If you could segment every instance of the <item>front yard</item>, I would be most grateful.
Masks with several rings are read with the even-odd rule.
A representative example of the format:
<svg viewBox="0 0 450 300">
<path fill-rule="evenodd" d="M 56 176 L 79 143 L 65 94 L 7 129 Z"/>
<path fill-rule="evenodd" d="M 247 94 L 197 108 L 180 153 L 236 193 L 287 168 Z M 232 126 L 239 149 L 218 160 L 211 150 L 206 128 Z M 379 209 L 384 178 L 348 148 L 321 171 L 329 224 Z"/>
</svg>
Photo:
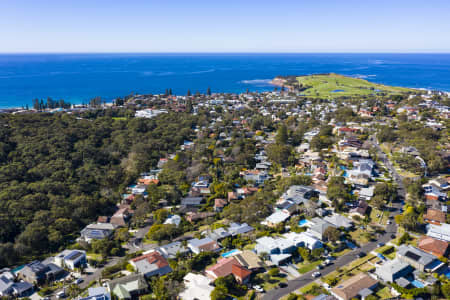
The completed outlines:
<svg viewBox="0 0 450 300">
<path fill-rule="evenodd" d="M 374 251 L 381 254 L 387 258 L 391 260 L 395 259 L 396 255 L 396 249 L 394 246 L 386 245 L 385 246 L 378 248 Z"/>
<path fill-rule="evenodd" d="M 382 225 L 386 225 L 389 217 L 389 212 L 387 211 L 382 212 L 384 211 L 372 207 L 370 215 L 370 219 L 372 223 Z"/>
<path fill-rule="evenodd" d="M 371 263 L 372 261 L 377 259 L 376 256 L 370 254 L 354 261 L 349 265 L 338 269 L 325 276 L 322 281 L 330 285 L 331 286 L 335 286 L 339 282 L 348 279 L 353 276 L 363 271 L 367 271 L 374 268 Z"/>
<path fill-rule="evenodd" d="M 302 274 L 306 273 L 314 269 L 324 261 L 322 260 L 317 260 L 319 261 L 309 262 L 302 262 L 297 264 L 298 270 L 299 273 Z"/>
</svg>

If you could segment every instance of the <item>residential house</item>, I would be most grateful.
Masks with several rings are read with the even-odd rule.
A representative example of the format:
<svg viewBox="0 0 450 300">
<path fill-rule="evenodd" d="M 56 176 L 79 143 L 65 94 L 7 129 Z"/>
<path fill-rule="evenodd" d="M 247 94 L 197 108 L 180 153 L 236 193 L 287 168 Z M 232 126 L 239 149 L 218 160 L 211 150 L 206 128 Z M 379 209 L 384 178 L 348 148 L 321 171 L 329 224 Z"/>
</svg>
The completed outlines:
<svg viewBox="0 0 450 300">
<path fill-rule="evenodd" d="M 248 182 L 253 182 L 258 185 L 263 184 L 265 180 L 269 179 L 270 178 L 269 174 L 265 171 L 255 170 L 246 170 L 240 172 L 240 176 L 241 176 Z"/>
<path fill-rule="evenodd" d="M 360 298 L 364 300 L 367 296 L 371 295 L 378 284 L 378 281 L 374 279 L 370 276 L 364 273 L 360 273 L 347 280 L 338 284 L 337 286 L 330 290 L 331 294 L 340 300 L 349 300 L 355 298 Z"/>
<path fill-rule="evenodd" d="M 402 245 L 397 248 L 397 257 L 400 261 L 405 262 L 409 264 L 415 268 L 423 272 L 426 271 L 433 272 L 440 268 L 443 264 L 437 259 L 437 257 L 412 246 L 408 245 Z"/>
<path fill-rule="evenodd" d="M 141 274 L 132 274 L 127 276 L 118 278 L 107 282 L 107 288 L 109 292 L 113 294 L 119 299 L 131 299 L 143 294 L 145 294 L 148 290 L 148 285 L 143 275 Z"/>
<path fill-rule="evenodd" d="M 398 279 L 407 276 L 415 270 L 406 262 L 400 261 L 399 259 L 395 259 L 387 261 L 380 266 L 377 266 L 375 274 L 382 280 L 386 282 L 394 282 Z"/>
<path fill-rule="evenodd" d="M 172 215 L 168 217 L 164 222 L 164 224 L 174 225 L 179 226 L 179 225 L 181 222 L 181 217 L 178 215 Z"/>
<path fill-rule="evenodd" d="M 436 225 L 440 225 L 446 222 L 446 214 L 440 210 L 430 209 L 428 209 L 426 213 L 426 214 L 423 215 L 423 218 L 425 222 Z"/>
<path fill-rule="evenodd" d="M 332 225 L 337 228 L 343 228 L 346 230 L 347 230 L 353 227 L 353 222 L 349 219 L 341 215 L 337 214 L 332 214 L 334 215 L 324 217 L 324 220 Z"/>
<path fill-rule="evenodd" d="M 63 273 L 64 275 L 64 270 L 53 263 L 45 264 L 39 261 L 33 261 L 27 265 L 17 272 L 18 278 L 32 284 L 41 284 L 47 281 L 47 282 L 52 281 L 59 278 Z"/>
<path fill-rule="evenodd" d="M 241 224 L 237 223 L 230 223 L 229 225 L 228 232 L 230 232 L 232 236 L 235 236 L 239 234 L 245 234 L 250 232 L 254 230 L 254 228 L 246 223 Z"/>
<path fill-rule="evenodd" d="M 181 205 L 184 206 L 189 207 L 196 206 L 200 206 L 203 199 L 202 197 L 193 197 L 189 196 L 184 198 L 181 200 Z"/>
<path fill-rule="evenodd" d="M 214 280 L 220 277 L 224 277 L 232 274 L 239 283 L 242 284 L 247 282 L 252 272 L 239 264 L 239 263 L 233 256 L 228 258 L 220 258 L 216 264 L 206 269 L 207 276 Z"/>
<path fill-rule="evenodd" d="M 284 201 L 277 203 L 276 208 L 276 209 L 290 215 L 294 214 L 298 209 L 298 205 L 293 202 L 289 201 Z"/>
<path fill-rule="evenodd" d="M 236 192 L 231 191 L 229 192 L 228 193 L 228 202 L 230 202 L 234 200 L 238 200 L 239 198 Z"/>
<path fill-rule="evenodd" d="M 116 228 L 116 226 L 110 223 L 99 223 L 95 224 L 90 224 L 88 225 L 81 231 L 79 240 L 89 243 L 93 240 L 98 240 L 108 238 L 112 235 L 113 232 Z"/>
<path fill-rule="evenodd" d="M 173 272 L 167 260 L 158 252 L 154 251 L 135 258 L 130 260 L 130 264 L 141 274 L 148 278 L 155 275 L 162 276 L 168 273 Z"/>
<path fill-rule="evenodd" d="M 123 207 L 116 211 L 110 220 L 110 223 L 117 226 L 117 227 L 122 226 L 126 226 L 131 216 L 129 209 L 127 207 Z"/>
<path fill-rule="evenodd" d="M 312 223 L 307 231 L 309 234 L 318 239 L 323 241 L 324 239 L 323 235 L 325 231 L 328 227 L 336 227 L 323 219 L 319 218 L 316 217 L 309 221 Z"/>
<path fill-rule="evenodd" d="M 14 281 L 10 279 L 2 274 L 1 276 L 0 274 L 0 296 L 3 297 L 12 296 L 13 294 L 13 289 Z"/>
<path fill-rule="evenodd" d="M 190 250 L 186 247 L 182 245 L 184 244 L 180 241 L 176 241 L 160 247 L 156 250 L 160 253 L 167 259 L 174 259 L 179 255 L 183 256 L 190 252 Z"/>
<path fill-rule="evenodd" d="M 369 206 L 367 202 L 363 200 L 360 200 L 355 208 L 350 209 L 349 214 L 350 216 L 354 216 L 356 215 L 362 218 L 364 218 L 368 212 Z"/>
<path fill-rule="evenodd" d="M 212 280 L 206 276 L 199 274 L 189 273 L 183 278 L 184 282 L 185 290 L 179 294 L 180 298 L 183 300 L 210 300 L 210 295 L 214 288 L 212 285 Z"/>
<path fill-rule="evenodd" d="M 197 221 L 205 219 L 209 217 L 213 217 L 216 213 L 214 212 L 188 212 L 185 219 L 192 223 Z"/>
<path fill-rule="evenodd" d="M 216 252 L 220 250 L 221 249 L 217 242 L 208 237 L 205 237 L 207 238 L 199 239 L 195 238 L 188 241 L 188 247 L 193 253 L 198 254 L 202 252 Z"/>
<path fill-rule="evenodd" d="M 447 179 L 442 177 L 440 178 L 436 178 L 429 181 L 429 184 L 435 185 L 437 187 L 441 190 L 446 190 L 450 189 L 450 184 L 449 184 Z"/>
<path fill-rule="evenodd" d="M 320 240 L 312 235 L 306 232 L 298 233 L 293 232 L 289 232 L 284 234 L 283 233 L 283 237 L 288 240 L 292 241 L 295 245 L 297 247 L 302 247 L 310 249 L 308 250 L 313 250 L 318 248 L 322 248 L 323 246 Z"/>
<path fill-rule="evenodd" d="M 361 188 L 358 195 L 361 200 L 363 200 L 370 201 L 374 194 L 375 185 L 373 185 L 366 188 Z"/>
<path fill-rule="evenodd" d="M 287 220 L 290 216 L 291 215 L 283 211 L 276 211 L 265 219 L 266 220 L 261 223 L 265 224 L 270 227 L 274 227 L 281 223 L 282 223 Z"/>
<path fill-rule="evenodd" d="M 427 227 L 427 235 L 434 238 L 448 242 L 450 242 L 450 224 L 444 223 L 440 225 L 428 224 Z"/>
<path fill-rule="evenodd" d="M 433 200 L 446 201 L 447 197 L 447 194 L 440 189 L 439 187 L 434 184 L 426 184 L 422 186 L 424 190 L 424 194 L 426 199 L 429 200 Z"/>
<path fill-rule="evenodd" d="M 78 299 L 81 300 L 111 300 L 111 294 L 107 290 L 105 287 L 97 287 L 93 288 L 88 288 L 88 297 L 80 298 Z"/>
<path fill-rule="evenodd" d="M 248 250 L 243 250 L 242 252 L 234 256 L 233 256 L 239 263 L 241 265 L 250 270 L 256 270 L 264 268 L 265 266 L 263 262 L 255 252 Z"/>
<path fill-rule="evenodd" d="M 440 240 L 427 236 L 421 236 L 421 237 L 418 242 L 418 248 L 421 250 L 431 254 L 437 257 L 447 257 L 448 253 L 449 246 L 448 242 Z"/>
<path fill-rule="evenodd" d="M 213 240 L 218 241 L 227 237 L 231 236 L 231 233 L 226 229 L 222 227 L 221 227 L 219 228 L 218 228 L 209 233 L 208 236 Z"/>
<path fill-rule="evenodd" d="M 317 194 L 317 192 L 315 192 L 314 188 L 308 186 L 298 185 L 292 185 L 294 186 L 290 186 L 286 192 L 282 194 L 280 198 L 281 200 L 288 201 L 292 202 L 298 205 L 305 204 L 309 201 L 309 199 Z"/>
<path fill-rule="evenodd" d="M 87 262 L 86 256 L 86 252 L 83 250 L 65 250 L 56 256 L 55 255 L 54 261 L 56 265 L 62 268 L 67 268 L 71 270 L 75 270 L 76 268 L 80 268 L 86 266 Z"/>
<path fill-rule="evenodd" d="M 226 199 L 216 198 L 214 202 L 214 211 L 217 212 L 222 212 L 224 207 L 228 204 L 228 201 Z"/>
</svg>

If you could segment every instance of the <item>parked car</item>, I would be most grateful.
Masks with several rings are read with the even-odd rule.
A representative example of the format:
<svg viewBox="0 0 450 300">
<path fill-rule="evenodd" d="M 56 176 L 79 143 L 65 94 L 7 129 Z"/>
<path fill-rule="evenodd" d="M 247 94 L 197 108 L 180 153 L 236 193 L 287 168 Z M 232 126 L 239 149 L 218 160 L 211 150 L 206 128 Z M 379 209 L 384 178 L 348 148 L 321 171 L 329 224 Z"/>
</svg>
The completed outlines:
<svg viewBox="0 0 450 300">
<path fill-rule="evenodd" d="M 253 288 L 255 290 L 258 292 L 263 293 L 264 291 L 264 289 L 259 285 L 254 285 Z"/>
<path fill-rule="evenodd" d="M 79 285 L 80 284 L 84 281 L 83 278 L 78 278 L 75 282 L 75 284 Z"/>
<path fill-rule="evenodd" d="M 377 246 L 379 247 L 383 247 L 385 244 L 381 242 L 380 243 L 379 242 Z"/>
<path fill-rule="evenodd" d="M 366 255 L 366 253 L 362 252 L 360 252 L 356 255 L 360 258 L 367 256 Z"/>
<path fill-rule="evenodd" d="M 319 265 L 315 268 L 318 270 L 320 270 L 324 268 L 322 265 Z"/>
<path fill-rule="evenodd" d="M 57 299 L 61 299 L 66 297 L 65 292 L 63 291 L 61 291 L 57 293 L 56 296 Z"/>
<path fill-rule="evenodd" d="M 313 274 L 312 272 L 312 277 L 315 278 L 322 276 L 321 275 L 321 273 L 319 272 L 314 272 Z"/>
<path fill-rule="evenodd" d="M 278 285 L 278 287 L 283 288 L 287 287 L 289 285 L 283 282 L 280 282 Z"/>
</svg>

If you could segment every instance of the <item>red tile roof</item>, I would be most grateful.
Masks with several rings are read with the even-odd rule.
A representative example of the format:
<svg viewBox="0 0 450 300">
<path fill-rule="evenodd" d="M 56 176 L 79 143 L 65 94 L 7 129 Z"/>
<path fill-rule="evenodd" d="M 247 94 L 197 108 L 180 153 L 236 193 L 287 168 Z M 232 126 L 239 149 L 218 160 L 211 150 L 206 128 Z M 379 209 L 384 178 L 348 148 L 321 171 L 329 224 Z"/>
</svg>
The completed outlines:
<svg viewBox="0 0 450 300">
<path fill-rule="evenodd" d="M 434 255 L 438 257 L 441 257 L 446 255 L 448 250 L 448 243 L 444 241 L 438 240 L 431 237 L 425 236 L 423 236 L 419 239 L 418 244 L 418 248 L 424 251 Z"/>
<path fill-rule="evenodd" d="M 446 218 L 445 213 L 439 210 L 433 209 L 428 209 L 426 214 L 423 217 L 425 221 L 429 221 L 432 223 L 444 223 L 446 222 Z"/>
<path fill-rule="evenodd" d="M 244 281 L 246 278 L 250 276 L 252 272 L 241 265 L 233 264 L 232 267 L 232 274 L 236 277 L 240 279 L 240 281 Z"/>
<path fill-rule="evenodd" d="M 154 264 L 161 268 L 168 266 L 169 264 L 167 261 L 159 252 L 155 251 L 132 259 L 133 262 L 137 262 L 141 260 L 147 260 L 150 264 Z"/>
<path fill-rule="evenodd" d="M 232 266 L 235 265 L 239 265 L 238 261 L 235 258 L 231 257 L 229 258 L 225 258 L 219 259 L 217 263 L 214 265 L 206 269 L 207 273 L 211 276 L 215 278 L 222 277 L 224 277 L 230 274 L 232 274 Z"/>
</svg>

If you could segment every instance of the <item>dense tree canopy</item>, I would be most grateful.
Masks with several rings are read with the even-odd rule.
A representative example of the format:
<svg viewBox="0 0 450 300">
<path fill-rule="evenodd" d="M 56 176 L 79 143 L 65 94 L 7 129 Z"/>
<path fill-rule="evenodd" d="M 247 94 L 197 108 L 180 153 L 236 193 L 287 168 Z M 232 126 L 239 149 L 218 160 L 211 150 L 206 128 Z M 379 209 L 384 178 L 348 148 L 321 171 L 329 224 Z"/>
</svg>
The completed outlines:
<svg viewBox="0 0 450 300">
<path fill-rule="evenodd" d="M 113 119 L 129 115 L 128 111 L 110 110 L 102 111 L 91 111 L 79 116 L 65 114 L 37 114 L 17 115 L 5 114 L 0 116 L 0 251 L 0 267 L 16 263 L 15 257 L 39 256 L 51 251 L 57 251 L 62 246 L 75 238 L 79 230 L 85 225 L 95 220 L 98 215 L 112 214 L 115 205 L 120 199 L 120 194 L 125 186 L 137 178 L 139 173 L 155 166 L 162 154 L 173 152 L 176 147 L 192 136 L 197 117 L 189 115 L 164 114 L 155 119 L 122 118 Z"/>
</svg>

